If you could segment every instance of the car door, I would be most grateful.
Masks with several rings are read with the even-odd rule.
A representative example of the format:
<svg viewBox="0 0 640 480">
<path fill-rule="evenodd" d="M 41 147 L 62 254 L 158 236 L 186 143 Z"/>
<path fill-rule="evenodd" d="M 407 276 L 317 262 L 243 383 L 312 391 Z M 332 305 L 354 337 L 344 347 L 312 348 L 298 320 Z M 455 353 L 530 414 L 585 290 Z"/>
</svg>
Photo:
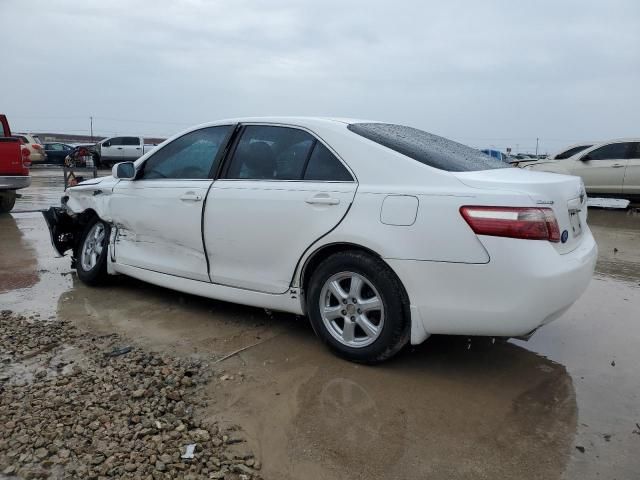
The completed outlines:
<svg viewBox="0 0 640 480">
<path fill-rule="evenodd" d="M 569 170 L 571 174 L 581 176 L 584 182 L 587 192 L 592 193 L 621 194 L 627 162 L 627 151 L 630 145 L 630 142 L 617 142 L 601 146 L 567 161 L 571 163 Z"/>
<path fill-rule="evenodd" d="M 114 252 L 117 263 L 196 280 L 210 281 L 202 234 L 202 214 L 204 202 L 212 182 L 212 173 L 221 157 L 223 148 L 234 126 L 228 125 L 197 129 L 174 140 L 155 152 L 137 167 L 136 180 L 122 180 L 115 186 L 110 201 L 110 208 L 116 229 Z"/>
<path fill-rule="evenodd" d="M 634 142 L 628 152 L 628 156 L 623 185 L 623 194 L 628 195 L 640 195 L 640 142 Z"/>
<path fill-rule="evenodd" d="M 123 161 L 133 161 L 137 159 L 142 156 L 142 146 L 141 141 L 143 140 L 139 137 L 123 137 Z"/>
<path fill-rule="evenodd" d="M 274 294 L 282 294 L 288 290 L 298 260 L 309 246 L 336 226 L 343 218 L 351 205 L 357 186 L 355 179 L 342 162 L 320 141 L 307 131 L 292 127 L 253 124 L 244 126 L 219 179 L 215 181 L 207 200 L 204 219 L 204 238 L 211 267 L 211 280 L 215 283 Z"/>
<path fill-rule="evenodd" d="M 108 163 L 113 164 L 123 161 L 124 150 L 123 149 L 123 137 L 114 137 L 102 143 L 100 149 L 101 161 Z"/>
</svg>

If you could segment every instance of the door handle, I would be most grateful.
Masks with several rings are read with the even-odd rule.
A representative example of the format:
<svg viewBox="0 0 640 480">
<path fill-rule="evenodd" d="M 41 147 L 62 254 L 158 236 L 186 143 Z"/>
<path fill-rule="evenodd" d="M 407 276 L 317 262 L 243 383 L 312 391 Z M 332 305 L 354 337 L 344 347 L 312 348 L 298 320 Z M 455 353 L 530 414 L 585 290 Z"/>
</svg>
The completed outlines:
<svg viewBox="0 0 640 480">
<path fill-rule="evenodd" d="M 136 150 L 140 150 L 142 148 L 140 147 L 136 147 Z"/>
<path fill-rule="evenodd" d="M 118 150 L 122 150 L 122 147 L 117 147 Z"/>
<path fill-rule="evenodd" d="M 305 202 L 309 204 L 332 205 L 338 205 L 340 202 L 340 200 L 332 197 L 327 194 L 319 194 L 314 196 L 313 196 L 306 199 Z"/>
<path fill-rule="evenodd" d="M 202 197 L 192 192 L 188 193 L 186 193 L 181 196 L 180 195 L 180 200 L 185 201 L 198 202 L 202 200 Z"/>
<path fill-rule="evenodd" d="M 610 167 L 613 168 L 621 168 L 625 166 L 621 164 L 620 164 L 614 164 Z"/>
</svg>

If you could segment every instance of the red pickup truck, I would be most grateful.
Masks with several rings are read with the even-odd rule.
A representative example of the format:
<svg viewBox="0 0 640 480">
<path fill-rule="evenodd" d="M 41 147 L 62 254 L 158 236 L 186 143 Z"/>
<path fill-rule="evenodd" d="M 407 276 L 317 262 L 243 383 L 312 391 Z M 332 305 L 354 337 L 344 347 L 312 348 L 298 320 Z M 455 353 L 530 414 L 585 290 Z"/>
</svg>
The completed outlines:
<svg viewBox="0 0 640 480">
<path fill-rule="evenodd" d="M 14 207 L 18 189 L 29 187 L 31 180 L 29 173 L 29 168 L 31 164 L 29 159 L 30 153 L 28 149 L 24 147 L 21 140 L 16 137 L 12 137 L 9 125 L 5 115 L 0 114 L 0 214 L 9 212 Z"/>
</svg>

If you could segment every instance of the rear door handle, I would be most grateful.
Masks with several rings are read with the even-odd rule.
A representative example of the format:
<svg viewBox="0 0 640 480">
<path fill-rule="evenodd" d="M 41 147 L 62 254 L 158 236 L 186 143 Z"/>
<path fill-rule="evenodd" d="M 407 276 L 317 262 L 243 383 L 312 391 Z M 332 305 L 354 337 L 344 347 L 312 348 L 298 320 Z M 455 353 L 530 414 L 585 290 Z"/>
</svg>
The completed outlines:
<svg viewBox="0 0 640 480">
<path fill-rule="evenodd" d="M 305 202 L 309 204 L 332 205 L 338 205 L 340 202 L 340 200 L 332 197 L 327 194 L 318 194 L 313 196 L 306 199 Z"/>
<path fill-rule="evenodd" d="M 625 166 L 621 164 L 620 164 L 615 164 L 610 167 L 612 168 L 620 168 Z"/>
<path fill-rule="evenodd" d="M 192 192 L 188 192 L 180 196 L 180 200 L 184 201 L 197 202 L 201 201 L 202 197 Z"/>
<path fill-rule="evenodd" d="M 117 147 L 118 150 L 122 150 L 122 147 Z"/>
</svg>

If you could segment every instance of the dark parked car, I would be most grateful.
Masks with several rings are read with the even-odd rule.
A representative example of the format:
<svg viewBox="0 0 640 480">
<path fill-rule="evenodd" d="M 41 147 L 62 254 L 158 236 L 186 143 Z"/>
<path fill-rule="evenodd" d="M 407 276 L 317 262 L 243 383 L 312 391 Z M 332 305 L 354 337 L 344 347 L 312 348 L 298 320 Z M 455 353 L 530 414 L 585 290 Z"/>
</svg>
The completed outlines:
<svg viewBox="0 0 640 480">
<path fill-rule="evenodd" d="M 53 163 L 62 165 L 66 156 L 70 154 L 73 149 L 73 147 L 67 144 L 59 143 L 47 143 L 43 146 L 47 155 L 47 160 L 49 163 Z"/>
</svg>

